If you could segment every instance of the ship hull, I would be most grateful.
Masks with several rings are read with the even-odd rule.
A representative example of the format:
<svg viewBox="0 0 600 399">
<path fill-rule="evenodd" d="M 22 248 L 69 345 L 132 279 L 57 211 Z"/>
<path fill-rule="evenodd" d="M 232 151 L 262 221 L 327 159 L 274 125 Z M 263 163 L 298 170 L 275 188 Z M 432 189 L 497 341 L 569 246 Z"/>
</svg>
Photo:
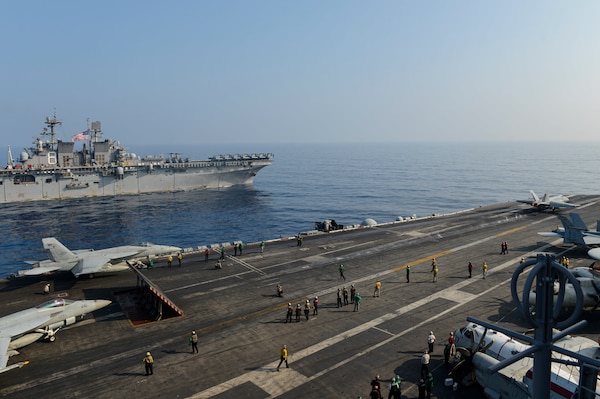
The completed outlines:
<svg viewBox="0 0 600 399">
<path fill-rule="evenodd" d="M 100 168 L 86 168 L 51 170 L 3 170 L 0 174 L 0 203 L 91 197 L 130 195 L 158 192 L 181 191 L 215 188 L 222 188 L 237 185 L 252 184 L 255 176 L 263 168 L 273 162 L 269 159 L 247 161 L 202 161 L 178 164 L 141 165 Z"/>
</svg>

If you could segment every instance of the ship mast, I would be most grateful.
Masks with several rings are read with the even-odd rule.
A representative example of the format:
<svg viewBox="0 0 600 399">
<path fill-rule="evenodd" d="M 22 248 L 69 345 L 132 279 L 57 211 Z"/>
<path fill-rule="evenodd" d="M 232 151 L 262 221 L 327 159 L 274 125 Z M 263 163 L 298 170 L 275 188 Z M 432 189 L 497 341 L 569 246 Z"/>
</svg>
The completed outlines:
<svg viewBox="0 0 600 399">
<path fill-rule="evenodd" d="M 50 148 L 53 149 L 55 148 L 55 135 L 54 126 L 58 125 L 62 125 L 62 121 L 58 120 L 56 116 L 56 111 L 54 111 L 54 114 L 51 120 L 50 117 L 46 117 L 45 124 L 50 128 L 50 132 L 48 132 L 47 128 L 43 128 L 41 135 L 49 135 L 51 136 L 50 141 Z"/>
</svg>

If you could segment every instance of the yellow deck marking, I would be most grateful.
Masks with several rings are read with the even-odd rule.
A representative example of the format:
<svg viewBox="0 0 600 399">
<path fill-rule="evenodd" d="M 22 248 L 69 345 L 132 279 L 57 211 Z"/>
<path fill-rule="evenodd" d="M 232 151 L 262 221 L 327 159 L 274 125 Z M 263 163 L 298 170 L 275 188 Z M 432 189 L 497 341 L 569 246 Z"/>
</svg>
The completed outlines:
<svg viewBox="0 0 600 399">
<path fill-rule="evenodd" d="M 524 229 L 529 226 L 525 225 L 523 226 L 522 226 L 508 230 L 500 233 L 494 236 L 498 237 L 501 237 Z"/>
<path fill-rule="evenodd" d="M 397 271 L 405 269 L 408 265 L 413 266 L 430 261 L 434 258 L 438 258 L 451 253 L 456 252 L 452 249 L 440 252 L 436 254 L 421 258 L 411 262 L 406 263 L 400 266 L 395 267 L 391 270 L 396 271 Z"/>
</svg>

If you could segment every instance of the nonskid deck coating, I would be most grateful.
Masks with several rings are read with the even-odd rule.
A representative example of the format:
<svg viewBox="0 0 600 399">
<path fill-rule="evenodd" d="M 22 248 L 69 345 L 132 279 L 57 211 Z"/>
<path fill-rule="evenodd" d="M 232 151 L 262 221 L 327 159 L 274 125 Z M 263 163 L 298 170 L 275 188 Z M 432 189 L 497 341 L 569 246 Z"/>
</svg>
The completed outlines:
<svg viewBox="0 0 600 399">
<path fill-rule="evenodd" d="M 466 324 L 466 316 L 470 315 L 523 331 L 527 326 L 514 310 L 506 280 L 521 256 L 533 255 L 546 244 L 535 232 L 554 229 L 558 220 L 551 214 L 524 213 L 519 205 L 476 210 L 451 217 L 396 224 L 358 231 L 306 237 L 300 251 L 293 240 L 269 243 L 263 255 L 255 246 L 248 246 L 242 257 L 228 259 L 226 268 L 218 271 L 207 267 L 202 256 L 185 258 L 182 269 L 155 268 L 144 273 L 168 294 L 170 299 L 185 311 L 185 316 L 133 328 L 116 302 L 95 316 L 95 321 L 60 332 L 54 344 L 36 343 L 25 348 L 11 362 L 27 359 L 32 362 L 29 366 L 0 375 L 0 396 L 38 397 L 48 390 L 64 393 L 64 397 L 103 397 L 134 396 L 157 397 L 270 397 L 303 398 L 321 395 L 336 397 L 368 396 L 369 381 L 378 373 L 385 380 L 396 373 L 404 377 L 403 396 L 415 398 L 419 356 L 426 347 L 425 337 L 430 329 L 437 333 L 439 345 L 431 358 L 435 379 L 434 398 L 451 398 L 455 393 L 443 386 L 442 343 L 449 331 Z M 70 298 L 90 297 L 114 299 L 113 292 L 135 287 L 135 277 L 122 273 L 91 280 L 70 281 L 67 275 L 56 276 L 57 287 L 64 287 Z M 31 279 L 24 286 L 4 283 L 0 292 L 6 305 L 5 314 L 38 304 L 41 280 Z M 318 294 L 321 305 L 318 318 L 291 324 L 282 323 L 287 302 L 299 303 Z M 358 313 L 341 311 L 334 306 L 337 287 L 356 283 L 364 299 Z M 489 277 L 483 280 L 477 267 L 470 282 L 466 278 L 466 262 L 446 262 L 450 257 L 467 259 L 488 251 Z M 154 378 L 144 377 L 141 356 L 150 349 L 157 360 Z M 290 369 L 274 372 L 282 343 L 290 349 Z M 200 332 L 200 355 L 190 355 L 187 339 L 192 328 Z M 600 218 L 600 207 L 594 205 L 577 210 L 589 224 Z M 568 252 L 572 267 L 590 265 L 584 252 Z M 438 283 L 431 283 L 430 259 L 434 255 L 442 266 Z M 594 338 L 600 323 L 590 318 L 590 324 L 582 334 Z M 496 255 L 500 240 L 510 242 L 510 255 Z M 375 280 L 383 281 L 381 298 L 371 298 Z M 408 244 L 394 241 L 406 235 L 423 237 Z M 347 281 L 340 280 L 337 268 L 342 261 L 346 268 Z M 284 285 L 284 299 L 274 295 L 276 281 Z M 411 283 L 406 285 L 404 265 L 411 263 Z M 443 239 L 434 235 L 436 222 L 446 230 Z M 497 223 L 499 213 L 520 215 Z M 481 397 L 481 391 L 462 391 L 465 397 Z M 548 246 L 547 251 L 559 253 L 567 248 Z M 580 198 L 576 202 L 585 203 L 592 198 Z"/>
</svg>

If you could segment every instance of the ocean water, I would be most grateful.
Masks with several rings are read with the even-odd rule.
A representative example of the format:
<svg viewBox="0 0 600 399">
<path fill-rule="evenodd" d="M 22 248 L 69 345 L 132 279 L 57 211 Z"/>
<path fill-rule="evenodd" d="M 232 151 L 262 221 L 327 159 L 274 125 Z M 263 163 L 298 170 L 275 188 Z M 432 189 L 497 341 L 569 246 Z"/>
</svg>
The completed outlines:
<svg viewBox="0 0 600 399">
<path fill-rule="evenodd" d="M 380 223 L 394 221 L 399 216 L 424 216 L 458 211 L 490 204 L 528 198 L 530 188 L 542 196 L 545 191 L 554 194 L 600 194 L 597 173 L 600 168 L 600 143 L 541 143 L 395 143 L 259 145 L 253 144 L 208 146 L 194 145 L 167 149 L 156 146 L 141 146 L 127 149 L 140 155 L 176 152 L 194 159 L 203 159 L 212 154 L 239 152 L 274 152 L 276 161 L 257 175 L 253 186 L 214 190 L 12 204 L 0 204 L 3 238 L 0 244 L 0 278 L 28 267 L 25 261 L 47 259 L 40 239 L 53 235 L 72 249 L 92 248 L 97 249 L 146 241 L 188 247 L 234 241 L 253 242 L 291 236 L 314 228 L 314 222 L 332 218 L 344 225 L 358 224 L 369 217 Z"/>
</svg>

